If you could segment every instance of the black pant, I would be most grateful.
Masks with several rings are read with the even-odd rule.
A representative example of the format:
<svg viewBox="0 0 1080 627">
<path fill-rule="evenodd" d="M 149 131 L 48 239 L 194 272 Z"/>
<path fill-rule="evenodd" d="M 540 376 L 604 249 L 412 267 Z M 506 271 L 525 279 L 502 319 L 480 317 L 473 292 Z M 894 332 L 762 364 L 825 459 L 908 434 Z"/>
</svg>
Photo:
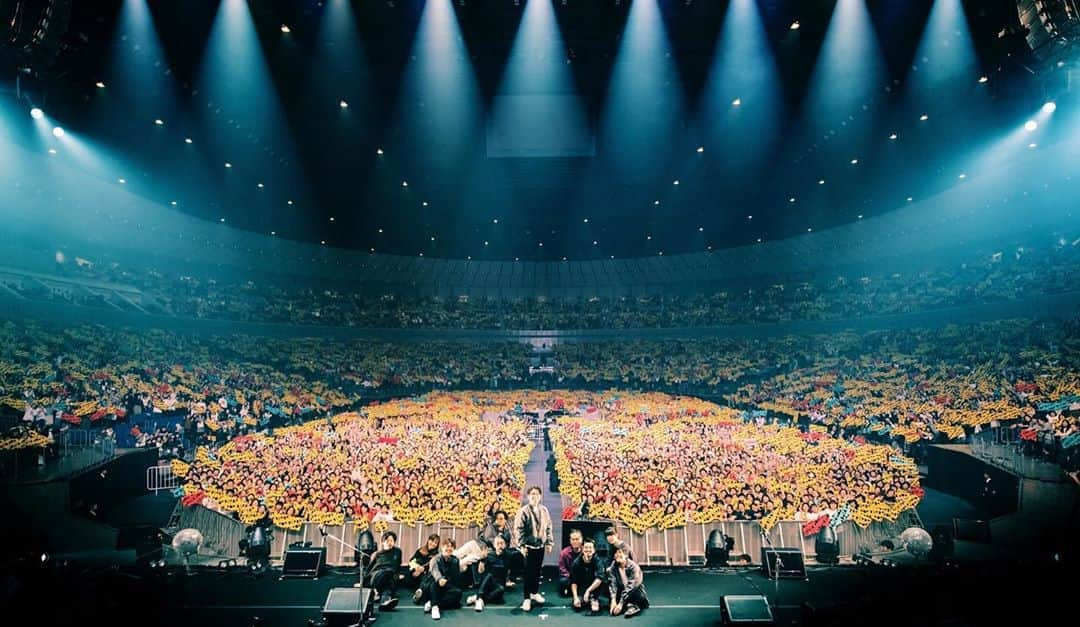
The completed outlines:
<svg viewBox="0 0 1080 627">
<path fill-rule="evenodd" d="M 452 580 L 448 580 L 446 586 L 439 586 L 433 577 L 427 579 L 425 592 L 427 600 L 431 602 L 432 606 L 437 606 L 441 609 L 455 609 L 461 607 L 462 590 L 456 586 Z"/>
<path fill-rule="evenodd" d="M 563 597 L 567 597 L 571 595 L 571 578 L 565 578 L 560 576 L 558 580 L 558 592 L 559 596 Z"/>
<path fill-rule="evenodd" d="M 413 591 L 424 588 L 424 579 L 428 573 L 423 572 L 418 576 L 414 576 L 411 569 L 405 576 L 404 584 L 408 586 L 408 590 Z"/>
<path fill-rule="evenodd" d="M 490 573 L 484 573 L 480 578 L 480 580 L 477 591 L 477 596 L 483 598 L 485 602 L 492 603 L 504 603 L 505 581 L 500 581 Z"/>
<path fill-rule="evenodd" d="M 628 605 L 635 605 L 641 609 L 645 609 L 649 607 L 649 602 L 643 586 L 639 586 L 629 592 L 629 593 L 623 601 L 623 612 Z M 622 590 L 618 590 L 617 593 L 616 600 L 621 599 L 623 595 Z"/>
<path fill-rule="evenodd" d="M 523 551 L 525 554 L 525 564 L 523 580 L 523 594 L 526 599 L 531 595 L 539 592 L 540 581 L 544 552 L 543 548 L 531 548 Z"/>
<path fill-rule="evenodd" d="M 388 598 L 394 596 L 394 590 L 396 586 L 397 576 L 396 570 L 391 568 L 382 568 L 371 572 L 369 576 L 370 586 L 379 592 L 380 598 Z"/>
</svg>

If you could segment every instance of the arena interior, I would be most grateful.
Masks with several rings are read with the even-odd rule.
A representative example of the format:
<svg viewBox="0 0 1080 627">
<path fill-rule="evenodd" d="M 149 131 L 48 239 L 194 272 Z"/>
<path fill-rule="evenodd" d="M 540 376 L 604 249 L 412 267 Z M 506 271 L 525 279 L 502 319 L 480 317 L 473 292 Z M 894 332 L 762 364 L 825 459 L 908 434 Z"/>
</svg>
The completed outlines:
<svg viewBox="0 0 1080 627">
<path fill-rule="evenodd" d="M 657 625 L 997 625 L 1068 621 L 1080 560 L 1080 14 L 1075 0 L 527 0 L 0 0 L 0 595 L 5 619 L 33 624 L 292 626 L 633 622 Z"/>
</svg>

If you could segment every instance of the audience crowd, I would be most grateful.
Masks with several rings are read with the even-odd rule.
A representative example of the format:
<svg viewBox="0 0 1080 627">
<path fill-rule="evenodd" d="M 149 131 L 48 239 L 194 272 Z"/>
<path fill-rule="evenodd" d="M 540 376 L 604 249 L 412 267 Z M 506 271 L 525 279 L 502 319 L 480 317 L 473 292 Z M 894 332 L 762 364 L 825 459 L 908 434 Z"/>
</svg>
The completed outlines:
<svg viewBox="0 0 1080 627">
<path fill-rule="evenodd" d="M 313 287 L 309 281 L 297 284 L 246 277 L 241 280 L 181 273 L 113 261 L 66 257 L 56 267 L 56 275 L 136 288 L 145 297 L 126 298 L 92 286 L 73 288 L 0 274 L 0 284 L 24 296 L 102 307 L 135 310 L 134 299 L 146 311 L 183 317 L 370 328 L 509 329 L 617 329 L 695 327 L 801 320 L 831 320 L 895 314 L 973 304 L 1020 300 L 1035 295 L 1075 290 L 1080 281 L 1080 240 L 1060 240 L 1004 249 L 985 249 L 951 265 L 907 264 L 901 271 L 849 274 L 786 275 L 711 287 L 698 296 L 588 297 L 579 299 L 527 298 L 511 300 L 412 298 L 345 283 Z"/>
</svg>

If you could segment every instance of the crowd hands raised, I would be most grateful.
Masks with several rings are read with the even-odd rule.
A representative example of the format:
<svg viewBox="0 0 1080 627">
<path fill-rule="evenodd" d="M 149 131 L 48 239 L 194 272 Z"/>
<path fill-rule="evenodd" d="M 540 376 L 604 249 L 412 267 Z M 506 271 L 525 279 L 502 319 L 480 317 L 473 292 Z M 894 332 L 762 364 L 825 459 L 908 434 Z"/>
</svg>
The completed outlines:
<svg viewBox="0 0 1080 627">
<path fill-rule="evenodd" d="M 146 305 L 180 317 L 370 328 L 508 329 L 616 329 L 694 327 L 800 320 L 831 320 L 904 313 L 971 304 L 1019 300 L 1029 296 L 1073 290 L 1080 282 L 1080 240 L 1059 239 L 1034 245 L 982 250 L 946 267 L 906 267 L 900 271 L 864 274 L 772 277 L 712 288 L 696 296 L 598 297 L 575 299 L 539 298 L 508 300 L 411 298 L 345 285 L 287 287 L 271 280 L 235 280 L 166 272 L 157 269 L 128 267 L 118 262 L 94 262 L 78 258 L 58 265 L 63 273 L 137 287 L 152 297 Z M 107 305 L 108 294 L 81 289 L 46 293 L 50 298 L 91 299 L 83 304 Z M 9 286 L 16 290 L 41 290 L 36 282 L 15 282 Z M 111 306 L 126 306 L 121 299 Z"/>
</svg>

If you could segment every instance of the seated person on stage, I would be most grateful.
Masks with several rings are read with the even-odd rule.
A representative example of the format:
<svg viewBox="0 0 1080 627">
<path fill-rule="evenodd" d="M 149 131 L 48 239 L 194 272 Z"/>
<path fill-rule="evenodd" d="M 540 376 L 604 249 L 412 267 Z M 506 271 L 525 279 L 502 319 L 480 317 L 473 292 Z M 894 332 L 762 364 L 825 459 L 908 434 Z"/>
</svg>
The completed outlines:
<svg viewBox="0 0 1080 627">
<path fill-rule="evenodd" d="M 466 603 L 474 606 L 477 613 L 483 610 L 485 603 L 504 603 L 504 594 L 509 573 L 510 555 L 507 550 L 506 541 L 501 535 L 493 539 L 494 549 L 488 552 L 483 560 L 477 563 L 477 570 L 480 576 L 477 593 L 469 596 Z"/>
<path fill-rule="evenodd" d="M 505 511 L 500 510 L 495 512 L 493 516 L 475 540 L 470 540 L 455 550 L 454 554 L 458 557 L 464 570 L 469 570 L 471 574 L 471 583 L 478 583 L 480 579 L 476 570 L 476 565 L 484 558 L 485 554 L 493 550 L 495 537 L 502 536 L 508 548 L 512 538 Z M 511 560 L 511 568 L 517 565 L 516 557 L 520 557 L 520 553 L 513 549 L 507 548 L 507 558 Z M 467 581 L 470 577 L 463 574 L 463 578 Z"/>
<path fill-rule="evenodd" d="M 583 542 L 581 553 L 574 561 L 570 569 L 570 587 L 574 611 L 579 611 L 587 606 L 593 615 L 600 612 L 600 597 L 604 590 L 605 565 L 602 559 L 595 554 L 595 542 L 590 539 Z"/>
<path fill-rule="evenodd" d="M 643 583 L 643 574 L 641 568 L 628 557 L 624 549 L 620 548 L 615 550 L 613 560 L 607 571 L 610 595 L 610 613 L 613 617 L 624 613 L 627 618 L 633 617 L 648 607 L 649 603 Z"/>
<path fill-rule="evenodd" d="M 613 557 L 616 550 L 621 548 L 625 552 L 627 559 L 633 561 L 633 556 L 630 548 L 628 544 L 619 538 L 616 528 L 613 526 L 605 529 L 605 536 L 610 548 L 609 551 L 609 555 Z"/>
<path fill-rule="evenodd" d="M 406 583 L 414 592 L 413 599 L 414 603 L 419 603 L 424 599 L 423 582 L 428 573 L 430 562 L 437 556 L 441 537 L 437 534 L 431 534 L 427 539 L 426 543 L 416 550 L 408 564 L 409 570 L 405 577 Z"/>
<path fill-rule="evenodd" d="M 558 570 L 559 574 L 558 587 L 559 596 L 566 597 L 570 596 L 570 591 L 571 575 L 570 570 L 573 563 L 576 558 L 581 555 L 583 538 L 581 530 L 576 529 L 572 529 L 569 535 L 570 545 L 563 548 L 560 552 L 558 560 Z"/>
<path fill-rule="evenodd" d="M 455 544 L 452 538 L 447 538 L 442 541 L 439 556 L 432 560 L 429 567 L 429 575 L 425 581 L 427 587 L 424 593 L 427 599 L 424 608 L 425 613 L 430 612 L 433 619 L 440 620 L 442 609 L 455 609 L 461 607 L 462 590 L 457 586 L 457 580 L 460 574 L 460 562 L 454 554 Z"/>
<path fill-rule="evenodd" d="M 383 548 L 373 555 L 368 574 L 370 585 L 378 594 L 380 610 L 391 610 L 396 607 L 398 600 L 394 593 L 400 568 L 402 563 L 402 550 L 396 546 L 397 536 L 393 531 L 386 531 L 382 536 Z"/>
</svg>

